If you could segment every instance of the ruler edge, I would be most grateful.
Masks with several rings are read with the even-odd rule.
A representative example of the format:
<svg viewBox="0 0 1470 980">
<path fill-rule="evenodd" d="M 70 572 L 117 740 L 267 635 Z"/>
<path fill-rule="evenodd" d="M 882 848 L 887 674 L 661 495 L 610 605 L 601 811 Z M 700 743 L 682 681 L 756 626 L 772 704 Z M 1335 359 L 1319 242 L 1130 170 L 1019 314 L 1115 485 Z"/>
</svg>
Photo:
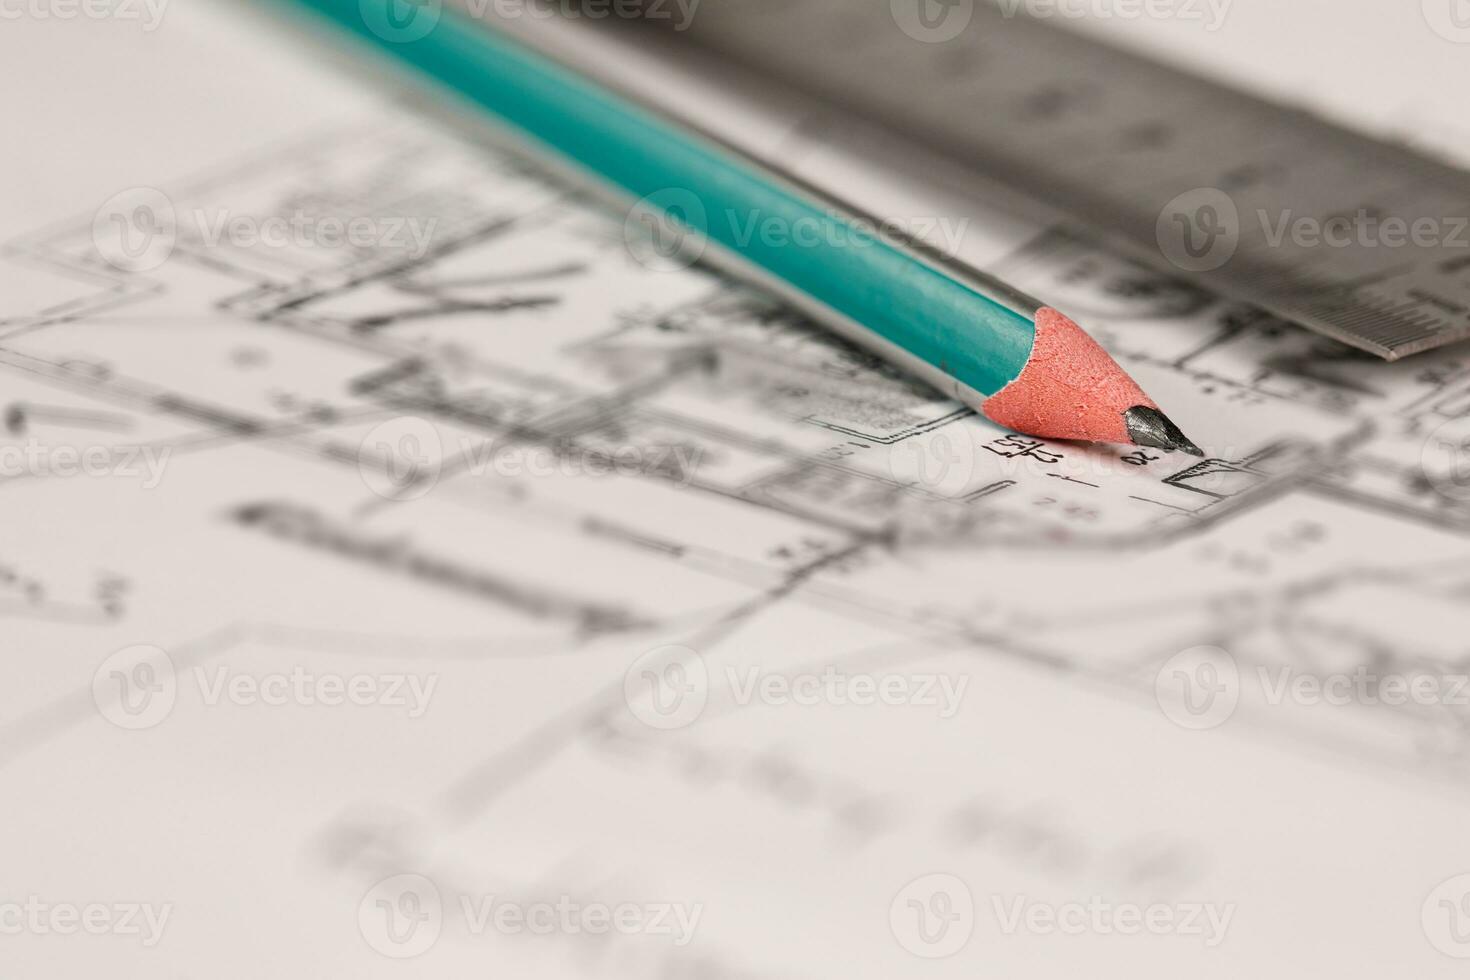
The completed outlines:
<svg viewBox="0 0 1470 980">
<path fill-rule="evenodd" d="M 1013 182 L 1008 176 L 968 162 L 969 150 L 931 134 L 922 134 L 883 113 L 864 113 L 834 99 L 824 90 L 801 89 L 803 96 L 839 113 L 888 130 L 914 142 L 1043 209 L 1065 216 L 1073 231 L 1104 244 L 1136 262 L 1222 298 L 1249 304 L 1279 317 L 1300 328 L 1326 337 L 1390 362 L 1470 339 L 1470 323 L 1393 347 L 1352 334 L 1317 315 L 1303 313 L 1270 296 L 1249 295 L 1226 278 L 1207 272 L 1194 272 L 1171 265 L 1158 252 Z M 1004 19 L 1022 21 L 1040 31 L 1062 35 L 1072 42 L 1099 48 L 1146 71 L 1181 79 L 1256 111 L 1269 113 L 1282 119 L 1287 126 L 1309 128 L 1323 139 L 1370 150 L 1376 159 L 1391 158 L 1391 162 L 1413 169 L 1421 177 L 1435 181 L 1470 182 L 1470 170 L 1397 141 L 1386 139 L 1303 106 L 1245 90 L 1178 65 L 1149 56 L 1064 25 L 1045 23 L 1024 14 Z M 663 37 L 662 45 L 673 45 L 675 35 L 746 71 L 760 69 L 707 41 L 695 29 L 678 35 L 661 24 L 650 28 L 620 21 L 612 30 L 640 30 Z M 987 9 L 985 14 L 1000 18 L 1004 13 Z"/>
</svg>

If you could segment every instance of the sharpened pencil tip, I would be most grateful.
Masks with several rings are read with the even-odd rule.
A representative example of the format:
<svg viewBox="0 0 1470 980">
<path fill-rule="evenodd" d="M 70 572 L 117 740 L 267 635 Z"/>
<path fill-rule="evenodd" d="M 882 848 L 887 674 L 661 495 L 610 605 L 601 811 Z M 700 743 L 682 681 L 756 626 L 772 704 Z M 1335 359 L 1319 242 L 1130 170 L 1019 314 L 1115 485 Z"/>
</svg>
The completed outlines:
<svg viewBox="0 0 1470 980">
<path fill-rule="evenodd" d="M 1129 436 L 1134 444 L 1171 451 L 1180 451 L 1203 458 L 1205 454 L 1173 423 L 1160 411 L 1152 407 L 1136 406 L 1123 413 Z"/>
</svg>

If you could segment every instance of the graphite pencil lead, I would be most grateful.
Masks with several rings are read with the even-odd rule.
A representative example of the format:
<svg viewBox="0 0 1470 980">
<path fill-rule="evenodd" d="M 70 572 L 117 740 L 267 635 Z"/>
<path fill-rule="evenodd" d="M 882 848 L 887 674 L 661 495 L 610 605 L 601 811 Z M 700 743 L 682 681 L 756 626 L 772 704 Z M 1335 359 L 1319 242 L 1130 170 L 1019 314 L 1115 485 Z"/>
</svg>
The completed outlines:
<svg viewBox="0 0 1470 980">
<path fill-rule="evenodd" d="M 1199 457 L 1204 457 L 1205 453 L 1183 434 L 1181 430 L 1158 409 L 1148 406 L 1135 406 L 1125 411 L 1124 416 L 1129 436 L 1134 444 L 1171 451 L 1177 450 Z"/>
</svg>

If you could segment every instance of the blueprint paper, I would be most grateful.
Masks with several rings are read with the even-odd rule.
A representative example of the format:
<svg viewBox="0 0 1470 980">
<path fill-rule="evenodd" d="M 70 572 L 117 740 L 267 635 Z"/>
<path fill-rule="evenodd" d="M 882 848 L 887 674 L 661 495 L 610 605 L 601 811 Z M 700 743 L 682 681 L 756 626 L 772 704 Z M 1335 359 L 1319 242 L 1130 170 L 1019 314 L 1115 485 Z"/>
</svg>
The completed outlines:
<svg viewBox="0 0 1470 980">
<path fill-rule="evenodd" d="M 1470 846 L 1465 843 L 1470 489 L 1460 465 L 1470 428 L 1470 359 L 1456 348 L 1388 365 L 1111 257 L 1064 226 L 969 226 L 1001 275 L 1079 318 L 1208 451 L 1209 459 L 1044 442 L 1003 431 L 827 334 L 775 300 L 681 256 L 514 144 L 304 64 L 267 21 L 200 4 L 115 56 L 149 78 L 228 51 L 246 82 L 207 81 L 202 104 L 176 94 L 165 126 L 147 100 L 117 97 L 111 127 L 193 131 L 188 151 L 129 143 L 118 160 L 31 169 L 35 200 L 9 203 L 0 338 L 0 599 L 6 684 L 0 685 L 0 963 L 6 976 L 732 977 L 1458 975 L 1470 950 Z M 84 98 L 81 84 L 51 94 L 57 112 Z M 275 120 L 246 134 L 231 119 Z"/>
</svg>

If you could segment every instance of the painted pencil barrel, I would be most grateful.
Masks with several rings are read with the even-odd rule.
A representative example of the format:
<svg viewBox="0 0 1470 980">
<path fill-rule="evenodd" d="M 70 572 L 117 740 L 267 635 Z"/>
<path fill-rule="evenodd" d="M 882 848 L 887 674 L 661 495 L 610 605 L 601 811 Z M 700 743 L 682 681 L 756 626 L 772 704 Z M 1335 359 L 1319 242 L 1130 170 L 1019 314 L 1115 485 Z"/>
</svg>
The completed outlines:
<svg viewBox="0 0 1470 980">
<path fill-rule="evenodd" d="M 1030 356 L 1035 334 L 1034 321 L 986 297 L 768 173 L 758 165 L 624 99 L 467 16 L 446 9 L 428 32 L 412 40 L 390 41 L 368 24 L 368 16 L 389 17 L 398 0 L 295 0 L 445 84 L 632 199 L 669 198 L 695 203 L 667 216 L 881 338 L 885 347 L 897 348 L 981 395 L 995 394 L 1019 374 Z M 748 234 L 753 224 L 775 220 L 786 228 L 812 228 L 808 243 Z"/>
</svg>

